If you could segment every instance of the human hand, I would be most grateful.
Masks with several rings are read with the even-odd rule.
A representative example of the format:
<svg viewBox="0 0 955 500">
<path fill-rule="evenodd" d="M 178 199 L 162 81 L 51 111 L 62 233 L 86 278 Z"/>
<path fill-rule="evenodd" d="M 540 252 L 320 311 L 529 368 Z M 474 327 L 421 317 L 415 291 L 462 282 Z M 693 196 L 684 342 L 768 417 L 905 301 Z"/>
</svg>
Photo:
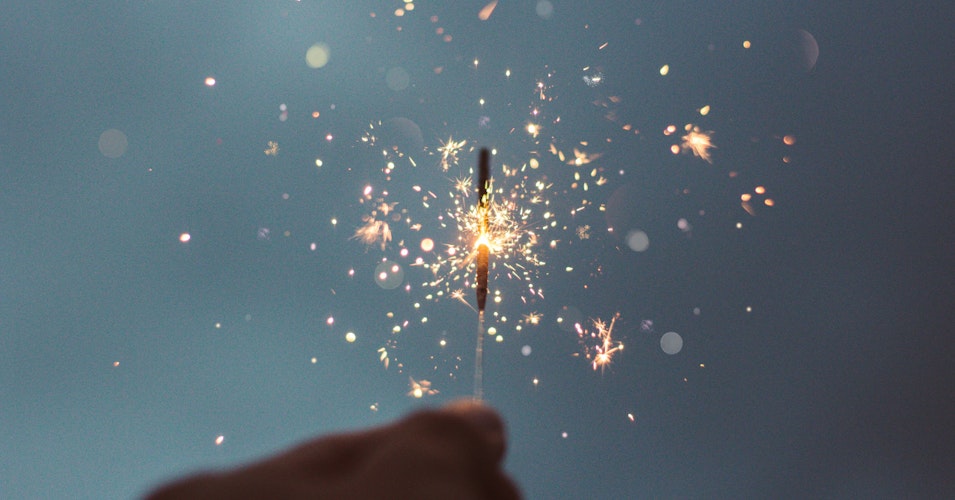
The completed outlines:
<svg viewBox="0 0 955 500">
<path fill-rule="evenodd" d="M 163 487 L 150 495 L 149 500 L 208 498 L 248 499 L 253 498 L 332 498 L 484 499 L 520 499 L 520 492 L 500 467 L 506 448 L 504 424 L 495 411 L 477 402 L 461 400 L 440 409 L 418 411 L 392 424 L 364 431 L 321 437 L 259 462 L 231 471 L 201 474 Z"/>
</svg>

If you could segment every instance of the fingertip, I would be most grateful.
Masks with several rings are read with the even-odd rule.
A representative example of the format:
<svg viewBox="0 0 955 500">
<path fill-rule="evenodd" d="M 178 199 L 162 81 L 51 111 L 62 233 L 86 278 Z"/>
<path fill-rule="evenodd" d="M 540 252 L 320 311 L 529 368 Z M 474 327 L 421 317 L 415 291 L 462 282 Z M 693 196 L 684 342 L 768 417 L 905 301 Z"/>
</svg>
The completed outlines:
<svg viewBox="0 0 955 500">
<path fill-rule="evenodd" d="M 479 401 L 472 399 L 464 399 L 451 402 L 445 406 L 445 410 L 462 418 L 477 428 L 492 447 L 498 460 L 504 457 L 506 449 L 506 432 L 503 420 L 495 410 Z"/>
</svg>

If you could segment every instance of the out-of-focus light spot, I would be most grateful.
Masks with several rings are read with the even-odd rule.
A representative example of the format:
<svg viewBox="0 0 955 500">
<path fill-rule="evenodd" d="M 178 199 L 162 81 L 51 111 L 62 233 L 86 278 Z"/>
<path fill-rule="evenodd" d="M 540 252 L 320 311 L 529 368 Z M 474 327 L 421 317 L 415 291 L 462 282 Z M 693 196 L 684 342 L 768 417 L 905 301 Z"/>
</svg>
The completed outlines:
<svg viewBox="0 0 955 500">
<path fill-rule="evenodd" d="M 487 330 L 487 334 L 492 336 L 496 334 L 497 332 L 496 328 L 492 326 L 493 327 L 488 328 Z"/>
<path fill-rule="evenodd" d="M 669 65 L 664 65 L 660 68 L 659 72 L 661 76 L 665 76 L 668 74 L 669 70 Z"/>
<path fill-rule="evenodd" d="M 757 194 L 765 194 L 766 190 L 764 186 L 757 186 L 756 188 L 755 186 L 754 192 Z"/>
<path fill-rule="evenodd" d="M 216 437 L 215 441 L 215 445 L 220 445 L 224 443 L 224 436 L 222 435 L 220 435 Z"/>
<path fill-rule="evenodd" d="M 306 52 L 306 62 L 309 67 L 315 69 L 322 68 L 328 63 L 330 55 L 329 47 L 323 43 L 319 43 L 308 48 Z"/>
<path fill-rule="evenodd" d="M 99 151 L 105 156 L 109 158 L 118 158 L 126 152 L 128 145 L 128 140 L 124 133 L 116 129 L 109 129 L 101 133 L 98 142 Z"/>
<path fill-rule="evenodd" d="M 330 223 L 334 226 L 336 226 L 338 222 L 337 219 L 338 218 L 332 218 L 331 220 L 330 218 Z"/>
<path fill-rule="evenodd" d="M 539 384 L 539 379 L 536 377 L 532 379 L 532 383 L 536 388 Z"/>
<path fill-rule="evenodd" d="M 753 312 L 751 311 L 753 310 L 751 306 L 747 306 L 745 309 L 747 313 Z"/>
<path fill-rule="evenodd" d="M 539 127 L 537 124 L 529 123 L 526 127 L 527 132 L 531 135 L 535 137 L 539 134 Z"/>
<path fill-rule="evenodd" d="M 331 316 L 329 316 L 326 320 L 326 324 L 330 326 L 334 324 L 334 318 Z"/>
<path fill-rule="evenodd" d="M 345 336 L 345 340 L 350 343 L 351 343 L 355 342 L 356 338 L 356 334 L 352 332 L 347 332 Z"/>
<path fill-rule="evenodd" d="M 635 421 L 635 417 L 632 413 L 628 413 L 627 416 L 630 421 L 633 422 Z"/>
<path fill-rule="evenodd" d="M 502 335 L 498 335 L 495 337 L 495 341 L 498 343 L 502 343 L 504 339 Z"/>
<path fill-rule="evenodd" d="M 213 87 L 216 83 L 216 79 L 211 76 L 207 76 L 204 81 L 205 85 L 209 87 Z"/>
<path fill-rule="evenodd" d="M 394 289 L 400 286 L 404 280 L 404 272 L 401 266 L 393 262 L 385 261 L 378 264 L 375 271 L 375 282 L 380 288 L 388 290 Z"/>
<path fill-rule="evenodd" d="M 796 139 L 795 136 L 791 135 L 785 135 L 783 138 L 783 143 L 786 145 L 792 146 L 796 143 Z"/>
<path fill-rule="evenodd" d="M 331 133 L 327 133 L 329 134 L 326 134 L 325 139 L 327 142 L 331 142 L 334 138 L 334 137 Z"/>
<path fill-rule="evenodd" d="M 179 237 L 179 241 L 183 243 L 188 243 L 191 239 L 191 234 L 187 232 L 183 232 Z"/>
<path fill-rule="evenodd" d="M 430 252 L 432 251 L 434 247 L 434 243 L 432 239 L 428 238 L 425 238 L 421 241 L 420 246 L 421 250 L 425 252 Z"/>
<path fill-rule="evenodd" d="M 316 364 L 317 363 L 317 359 L 316 357 L 312 357 L 310 360 L 310 361 L 312 364 Z"/>
<path fill-rule="evenodd" d="M 800 54 L 800 61 L 802 68 L 808 72 L 814 68 L 819 56 L 819 46 L 812 34 L 804 30 L 800 29 L 797 33 L 799 40 L 798 42 Z"/>
<path fill-rule="evenodd" d="M 120 366 L 120 362 L 118 361 L 114 361 L 112 365 L 114 367 L 118 367 Z"/>
<path fill-rule="evenodd" d="M 774 200 L 770 198 L 768 198 L 764 200 L 764 204 L 769 207 L 774 206 Z"/>
<path fill-rule="evenodd" d="M 647 234 L 640 230 L 631 230 L 627 235 L 626 239 L 628 247 L 635 252 L 642 252 L 648 249 L 650 241 Z"/>
<path fill-rule="evenodd" d="M 660 340 L 661 349 L 668 355 L 674 355 L 680 352 L 683 346 L 683 339 L 678 333 L 670 331 L 664 334 Z"/>
<path fill-rule="evenodd" d="M 524 357 L 529 356 L 532 352 L 532 347 L 528 345 L 524 345 L 521 349 L 521 353 Z"/>
<path fill-rule="evenodd" d="M 317 111 L 313 111 L 311 115 L 313 119 L 314 118 L 319 118 L 320 116 L 320 112 L 316 110 Z"/>
<path fill-rule="evenodd" d="M 319 158 L 316 158 L 315 163 L 316 167 L 322 167 L 323 165 L 323 160 Z"/>
<path fill-rule="evenodd" d="M 561 434 L 561 436 L 564 440 L 565 439 L 568 437 L 568 433 L 565 431 L 564 430 Z"/>
<path fill-rule="evenodd" d="M 221 329 L 221 324 L 220 322 L 216 322 L 214 326 L 217 329 Z"/>
<path fill-rule="evenodd" d="M 751 42 L 748 40 L 744 40 L 746 41 L 743 41 L 742 45 L 744 49 L 750 49 L 751 47 Z"/>
<path fill-rule="evenodd" d="M 552 17 L 554 10 L 553 4 L 547 0 L 539 0 L 536 5 L 536 12 L 538 16 L 544 19 L 548 19 Z"/>
<path fill-rule="evenodd" d="M 405 90 L 410 84 L 410 76 L 407 71 L 400 67 L 393 67 L 386 72 L 385 80 L 388 88 L 394 91 L 398 91 Z"/>
<path fill-rule="evenodd" d="M 671 153 L 675 155 L 679 154 L 681 151 L 681 149 L 679 145 L 673 144 L 670 148 Z"/>
<path fill-rule="evenodd" d="M 700 108 L 699 112 L 702 116 L 706 116 L 710 112 L 711 108 L 709 105 L 706 105 L 701 108 Z"/>
<path fill-rule="evenodd" d="M 736 228 L 739 229 L 741 229 L 743 226 L 741 222 L 737 222 L 736 224 Z"/>
</svg>

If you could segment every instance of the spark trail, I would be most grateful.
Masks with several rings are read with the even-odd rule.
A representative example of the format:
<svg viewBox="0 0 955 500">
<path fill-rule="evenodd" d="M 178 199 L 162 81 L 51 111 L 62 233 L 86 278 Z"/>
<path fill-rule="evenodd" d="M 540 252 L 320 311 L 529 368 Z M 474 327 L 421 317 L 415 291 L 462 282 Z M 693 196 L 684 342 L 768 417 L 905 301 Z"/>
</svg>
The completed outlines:
<svg viewBox="0 0 955 500">
<path fill-rule="evenodd" d="M 488 187 L 490 183 L 490 152 L 486 149 L 481 149 L 479 157 L 478 208 L 479 218 L 479 234 L 477 242 L 477 264 L 476 295 L 478 307 L 478 320 L 475 359 L 474 399 L 479 401 L 483 399 L 483 354 L 484 316 L 488 287 L 488 280 L 490 249 L 488 240 L 489 224 L 488 218 L 489 206 L 489 200 Z"/>
</svg>

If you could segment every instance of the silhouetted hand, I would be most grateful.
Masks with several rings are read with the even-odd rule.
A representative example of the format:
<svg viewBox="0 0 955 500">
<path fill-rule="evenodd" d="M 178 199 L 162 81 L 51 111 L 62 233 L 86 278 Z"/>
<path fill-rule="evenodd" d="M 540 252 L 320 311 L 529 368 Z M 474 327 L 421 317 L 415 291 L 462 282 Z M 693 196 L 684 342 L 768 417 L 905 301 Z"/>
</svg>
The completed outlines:
<svg viewBox="0 0 955 500">
<path fill-rule="evenodd" d="M 507 447 L 503 422 L 494 410 L 475 402 L 459 401 L 441 409 L 416 412 L 395 423 L 361 432 L 322 437 L 260 462 L 231 471 L 201 474 L 163 487 L 149 496 L 150 500 L 182 499 L 319 498 L 375 499 L 390 498 L 413 499 L 519 499 L 521 494 L 500 467 Z"/>
</svg>

